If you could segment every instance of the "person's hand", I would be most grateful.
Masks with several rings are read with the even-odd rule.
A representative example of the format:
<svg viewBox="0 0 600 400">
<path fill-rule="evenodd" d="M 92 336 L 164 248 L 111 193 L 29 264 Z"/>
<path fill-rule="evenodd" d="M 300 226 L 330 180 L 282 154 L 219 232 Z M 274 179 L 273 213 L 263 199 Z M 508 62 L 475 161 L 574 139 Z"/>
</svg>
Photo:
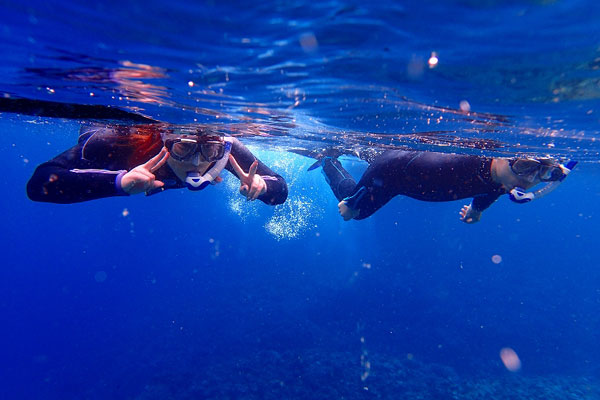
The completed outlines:
<svg viewBox="0 0 600 400">
<path fill-rule="evenodd" d="M 147 191 L 164 186 L 163 182 L 156 179 L 154 172 L 165 164 L 169 156 L 168 150 L 164 146 L 163 149 L 155 156 L 145 163 L 134 168 L 126 173 L 121 180 L 121 186 L 122 190 L 129 194 L 135 194 Z"/>
<path fill-rule="evenodd" d="M 341 216 L 343 217 L 344 221 L 348 221 L 358 216 L 361 210 L 357 210 L 350 208 L 345 200 L 342 200 L 342 201 L 338 203 L 338 209 Z"/>
<path fill-rule="evenodd" d="M 266 183 L 262 177 L 256 173 L 259 161 L 255 160 L 250 167 L 247 174 L 239 165 L 234 157 L 230 153 L 229 160 L 241 183 L 240 188 L 240 193 L 247 198 L 247 200 L 253 201 L 254 200 L 267 191 L 267 187 Z"/>
<path fill-rule="evenodd" d="M 464 205 L 459 213 L 461 221 L 462 221 L 466 223 L 471 224 L 478 222 L 481 218 L 482 212 L 476 210 L 470 205 Z"/>
</svg>

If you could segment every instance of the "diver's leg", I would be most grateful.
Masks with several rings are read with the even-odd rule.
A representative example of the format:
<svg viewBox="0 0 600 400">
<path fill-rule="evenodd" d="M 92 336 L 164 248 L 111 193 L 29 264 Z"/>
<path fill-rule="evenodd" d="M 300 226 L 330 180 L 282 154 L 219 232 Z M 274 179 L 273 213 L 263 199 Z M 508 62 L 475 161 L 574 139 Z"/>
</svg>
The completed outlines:
<svg viewBox="0 0 600 400">
<path fill-rule="evenodd" d="M 389 150 L 372 160 L 367 169 L 357 184 L 355 189 L 347 201 L 348 206 L 361 212 L 355 219 L 364 219 L 371 215 L 396 196 L 405 192 L 403 175 L 406 167 L 414 158 L 415 153 L 398 150 Z"/>
<path fill-rule="evenodd" d="M 345 170 L 337 159 L 329 157 L 326 157 L 322 162 L 322 171 L 326 178 L 327 182 L 331 188 L 336 198 L 340 201 L 349 196 L 353 191 L 356 185 L 354 178 Z"/>
</svg>

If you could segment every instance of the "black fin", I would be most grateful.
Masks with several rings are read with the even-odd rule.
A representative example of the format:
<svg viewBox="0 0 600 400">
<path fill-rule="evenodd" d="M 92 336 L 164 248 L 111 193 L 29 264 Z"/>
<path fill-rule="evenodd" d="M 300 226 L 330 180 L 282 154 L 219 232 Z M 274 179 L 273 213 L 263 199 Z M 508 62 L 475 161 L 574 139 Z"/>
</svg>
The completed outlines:
<svg viewBox="0 0 600 400">
<path fill-rule="evenodd" d="M 55 102 L 51 101 L 7 97 L 0 94 L 0 112 L 5 112 L 18 114 L 44 117 L 87 120 L 105 120 L 122 121 L 138 123 L 155 123 L 160 122 L 151 118 L 114 107 L 102 105 L 91 105 L 68 103 Z"/>
<path fill-rule="evenodd" d="M 319 159 L 317 161 L 310 166 L 307 170 L 307 171 L 311 171 L 318 168 L 322 166 L 322 161 L 323 160 Z"/>
</svg>

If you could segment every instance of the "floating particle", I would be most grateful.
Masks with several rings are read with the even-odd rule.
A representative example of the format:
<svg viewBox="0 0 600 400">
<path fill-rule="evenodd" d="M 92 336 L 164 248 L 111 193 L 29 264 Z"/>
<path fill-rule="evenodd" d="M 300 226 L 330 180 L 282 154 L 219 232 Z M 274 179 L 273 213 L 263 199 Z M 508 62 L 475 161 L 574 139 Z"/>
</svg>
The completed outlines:
<svg viewBox="0 0 600 400">
<path fill-rule="evenodd" d="M 365 369 L 362 373 L 361 376 L 361 380 L 364 382 L 368 377 L 370 373 L 371 372 L 367 369 Z M 365 390 L 369 390 L 367 389 L 365 388 Z M 366 368 L 366 366 L 364 367 Z"/>
<path fill-rule="evenodd" d="M 430 57 L 428 60 L 429 69 L 430 68 L 435 68 L 438 64 L 439 60 L 436 52 L 432 52 Z"/>
<path fill-rule="evenodd" d="M 103 283 L 107 278 L 107 273 L 104 271 L 97 271 L 94 276 L 95 281 L 99 283 Z"/>
<path fill-rule="evenodd" d="M 122 216 L 125 217 L 127 217 L 129 214 L 129 212 L 127 208 L 124 208 L 122 212 Z"/>
<path fill-rule="evenodd" d="M 501 349 L 500 353 L 500 357 L 504 365 L 509 371 L 514 372 L 521 370 L 521 362 L 518 356 L 515 351 L 511 348 L 506 347 Z"/>
<path fill-rule="evenodd" d="M 188 81 L 188 86 L 190 87 L 194 87 L 194 82 L 192 81 Z"/>
<path fill-rule="evenodd" d="M 318 47 L 318 42 L 314 34 L 309 32 L 310 33 L 305 33 L 301 35 L 299 39 L 302 49 L 307 53 L 312 53 L 316 51 Z"/>
<path fill-rule="evenodd" d="M 491 259 L 493 263 L 498 264 L 502 262 L 502 257 L 500 255 L 496 254 L 492 256 Z"/>
</svg>

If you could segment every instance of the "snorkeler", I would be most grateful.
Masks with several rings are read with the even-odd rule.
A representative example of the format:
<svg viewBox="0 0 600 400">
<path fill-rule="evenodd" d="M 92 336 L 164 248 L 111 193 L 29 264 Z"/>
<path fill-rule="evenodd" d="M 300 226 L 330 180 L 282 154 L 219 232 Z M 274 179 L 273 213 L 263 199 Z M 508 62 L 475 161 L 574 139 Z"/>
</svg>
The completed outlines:
<svg viewBox="0 0 600 400">
<path fill-rule="evenodd" d="M 326 151 L 317 155 L 318 160 L 309 170 L 320 166 L 334 194 L 339 201 L 338 208 L 344 220 L 367 218 L 397 195 L 404 195 L 419 200 L 437 202 L 473 198 L 471 204 L 463 206 L 460 212 L 460 219 L 466 223 L 474 223 L 479 221 L 483 212 L 503 194 L 510 194 L 510 199 L 518 203 L 524 203 L 543 196 L 560 184 L 577 162 L 570 162 L 564 165 L 551 158 L 514 158 L 510 159 L 421 151 L 389 150 L 375 156 L 363 157 L 369 162 L 369 166 L 357 184 L 353 178 L 342 166 L 336 157 L 342 153 Z M 545 183 L 539 190 L 528 192 L 527 190 L 541 183 Z M 300 150 L 295 153 L 315 156 L 314 152 L 308 152 Z"/>
<path fill-rule="evenodd" d="M 269 205 L 283 204 L 287 197 L 287 186 L 285 180 L 257 159 L 239 140 L 200 128 L 180 130 L 174 129 L 162 129 L 152 124 L 132 126 L 83 126 L 77 145 L 37 167 L 27 185 L 27 195 L 34 201 L 58 203 L 73 203 L 114 196 L 126 196 L 141 193 L 151 195 L 171 188 L 186 188 L 196 191 L 221 181 L 220 174 L 225 168 L 240 179 L 240 193 L 249 200 L 258 199 Z"/>
</svg>

